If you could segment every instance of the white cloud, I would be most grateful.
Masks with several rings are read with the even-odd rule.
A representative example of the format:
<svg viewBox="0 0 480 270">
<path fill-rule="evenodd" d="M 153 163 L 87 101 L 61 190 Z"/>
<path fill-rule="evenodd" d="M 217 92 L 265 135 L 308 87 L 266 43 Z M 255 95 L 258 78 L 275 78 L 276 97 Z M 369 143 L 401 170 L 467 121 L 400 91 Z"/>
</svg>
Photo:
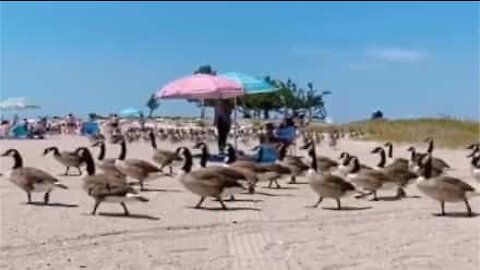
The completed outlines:
<svg viewBox="0 0 480 270">
<path fill-rule="evenodd" d="M 387 62 L 398 63 L 415 63 L 423 61 L 426 57 L 425 53 L 418 50 L 407 49 L 397 48 L 373 48 L 367 51 L 368 56 L 374 59 L 383 61 Z"/>
</svg>

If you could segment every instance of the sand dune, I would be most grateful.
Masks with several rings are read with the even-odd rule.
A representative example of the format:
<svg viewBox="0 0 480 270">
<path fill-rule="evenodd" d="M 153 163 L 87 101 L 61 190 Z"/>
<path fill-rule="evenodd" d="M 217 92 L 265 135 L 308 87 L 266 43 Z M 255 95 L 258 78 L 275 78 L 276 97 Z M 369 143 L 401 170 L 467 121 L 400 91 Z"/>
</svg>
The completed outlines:
<svg viewBox="0 0 480 270">
<path fill-rule="evenodd" d="M 348 210 L 335 211 L 336 202 L 326 199 L 318 209 L 309 208 L 317 199 L 302 177 L 297 185 L 288 185 L 283 181 L 284 190 L 260 188 L 258 194 L 237 196 L 240 201 L 227 203 L 231 210 L 221 211 L 218 203 L 207 198 L 204 210 L 192 209 L 198 198 L 186 192 L 177 180 L 167 177 L 149 183 L 145 186 L 153 191 L 143 193 L 151 201 L 145 204 L 129 204 L 132 216 L 124 218 L 121 206 L 114 204 L 101 204 L 97 216 L 89 215 L 94 203 L 81 188 L 81 178 L 58 176 L 71 189 L 53 191 L 50 198 L 52 206 L 26 205 L 26 195 L 2 176 L 0 183 L 1 201 L 1 269 L 282 269 L 478 269 L 480 265 L 480 217 L 467 218 L 463 216 L 465 209 L 463 204 L 447 204 L 446 209 L 451 215 L 444 217 L 436 216 L 440 209 L 439 204 L 421 195 L 414 185 L 406 190 L 413 197 L 394 202 L 384 197 L 394 195 L 394 191 L 380 191 L 379 196 L 385 198 L 379 202 L 350 198 L 341 202 Z M 72 150 L 77 146 L 89 144 L 86 139 L 78 137 L 58 138 L 41 141 L 0 141 L 1 152 L 13 146 L 21 151 L 26 166 L 34 166 L 55 174 L 63 173 L 64 169 L 50 156 L 42 156 L 43 148 L 55 144 L 62 150 Z M 369 153 L 376 142 L 340 141 L 337 151 L 321 145 L 318 153 L 337 158 L 341 150 L 348 150 L 360 156 L 365 163 L 375 165 L 378 157 Z M 454 169 L 451 174 L 462 178 L 478 187 L 471 176 L 465 150 L 436 149 L 436 155 L 448 161 Z M 129 145 L 129 156 L 150 159 L 151 148 L 148 144 L 140 142 Z M 0 172 L 5 172 L 13 162 L 10 158 L 1 158 Z M 117 146 L 108 145 L 107 157 L 115 157 L 119 150 Z M 479 197 L 471 200 L 472 209 L 480 214 Z M 406 146 L 398 146 L 395 154 L 407 157 Z M 41 201 L 43 195 L 33 194 L 33 200 Z M 174 148 L 171 144 L 164 143 L 159 146 Z"/>
</svg>

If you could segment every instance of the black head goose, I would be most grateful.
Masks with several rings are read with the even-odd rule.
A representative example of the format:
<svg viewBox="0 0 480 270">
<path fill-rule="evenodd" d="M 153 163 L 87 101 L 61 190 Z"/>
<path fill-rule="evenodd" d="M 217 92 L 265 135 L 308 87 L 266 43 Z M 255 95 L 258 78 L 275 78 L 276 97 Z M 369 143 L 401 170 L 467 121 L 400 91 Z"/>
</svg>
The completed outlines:
<svg viewBox="0 0 480 270">
<path fill-rule="evenodd" d="M 5 175 L 10 181 L 26 192 L 27 196 L 27 202 L 31 204 L 31 193 L 44 193 L 44 203 L 48 205 L 49 199 L 49 195 L 52 190 L 56 188 L 69 189 L 65 185 L 59 182 L 59 180 L 48 173 L 42 170 L 36 168 L 30 167 L 23 167 L 23 160 L 20 153 L 15 149 L 9 149 L 2 154 L 3 157 L 11 156 L 14 160 L 14 164 L 12 168 Z"/>
<path fill-rule="evenodd" d="M 231 167 L 247 169 L 256 173 L 259 181 L 268 181 L 269 183 L 268 187 L 270 188 L 275 181 L 275 183 L 277 188 L 282 188 L 278 182 L 278 181 L 282 176 L 291 174 L 290 169 L 279 164 L 262 164 L 249 160 L 237 160 L 237 154 L 235 149 L 232 144 L 227 144 L 226 151 L 227 151 L 226 164 Z"/>
<path fill-rule="evenodd" d="M 464 202 L 467 210 L 467 215 L 472 215 L 472 211 L 468 201 L 469 196 L 478 195 L 473 187 L 459 179 L 447 176 L 432 176 L 432 170 L 433 166 L 432 157 L 429 153 L 426 157 L 422 158 L 421 163 L 422 170 L 421 171 L 421 177 L 418 178 L 417 185 L 420 191 L 429 197 L 439 202 L 441 206 L 441 215 L 445 215 L 445 202 L 455 203 L 456 202 Z"/>
<path fill-rule="evenodd" d="M 480 182 L 480 148 L 479 147 L 466 157 L 471 158 L 471 163 L 470 161 L 471 167 L 472 175 L 476 180 Z"/>
<path fill-rule="evenodd" d="M 373 194 L 373 200 L 378 200 L 377 195 L 377 191 L 385 185 L 383 184 L 389 184 L 393 182 L 383 171 L 379 170 L 362 169 L 359 161 L 357 156 L 351 156 L 349 165 L 351 169 L 348 174 L 346 180 L 350 182 L 356 186 L 358 190 L 363 190 L 369 192 L 363 195 L 368 195 Z"/>
<path fill-rule="evenodd" d="M 83 174 L 82 173 L 80 166 L 81 166 L 83 162 L 82 158 L 78 153 L 78 148 L 77 150 L 72 152 L 68 151 L 64 151 L 60 152 L 58 148 L 59 147 L 49 147 L 44 149 L 43 155 L 47 155 L 48 153 L 53 152 L 53 155 L 55 159 L 56 160 L 60 163 L 66 167 L 65 175 L 68 175 L 71 166 L 72 167 L 76 167 L 79 172 L 79 175 Z"/>
<path fill-rule="evenodd" d="M 308 150 L 307 155 L 317 160 L 317 165 L 319 173 L 324 173 L 329 172 L 335 169 L 339 166 L 338 162 L 329 158 L 325 156 L 318 156 L 316 153 L 316 148 L 314 143 L 312 140 L 308 140 L 306 144 L 301 147 L 301 149 L 306 150 Z"/>
<path fill-rule="evenodd" d="M 193 160 L 190 150 L 184 147 L 177 148 L 177 154 L 183 156 L 183 161 L 184 163 L 179 174 L 178 179 L 185 188 L 192 193 L 201 197 L 195 208 L 200 208 L 206 197 L 212 197 L 218 199 L 223 209 L 227 209 L 227 208 L 222 198 L 246 190 L 246 189 L 235 177 L 229 177 L 225 174 L 221 174 L 216 170 L 208 167 L 195 170 L 192 170 Z"/>
<path fill-rule="evenodd" d="M 303 162 L 302 157 L 298 156 L 287 155 L 287 145 L 285 144 L 280 144 L 278 151 L 278 159 L 277 163 L 286 167 L 290 169 L 291 173 L 291 181 L 288 183 L 292 184 L 296 183 L 296 177 L 298 177 L 302 175 L 308 170 L 309 166 Z"/>
<path fill-rule="evenodd" d="M 97 209 L 102 202 L 111 203 L 119 203 L 123 208 L 125 215 L 129 215 L 129 212 L 125 203 L 130 202 L 147 202 L 148 199 L 140 195 L 129 185 L 124 177 L 119 177 L 115 175 L 106 173 L 100 174 L 96 174 L 95 167 L 95 163 L 88 148 L 81 148 L 80 152 L 86 163 L 86 167 L 87 175 L 83 177 L 83 188 L 87 193 L 90 196 L 95 200 L 94 208 L 90 214 L 95 215 Z"/>
<path fill-rule="evenodd" d="M 239 167 L 232 167 L 216 165 L 211 165 L 207 168 L 218 171 L 219 174 L 224 174 L 228 177 L 236 179 L 244 184 L 248 187 L 249 193 L 254 193 L 255 189 L 255 186 L 258 181 L 258 179 L 256 175 L 253 171 Z M 209 153 L 207 144 L 204 142 L 198 142 L 194 147 L 194 149 L 200 149 L 201 153 L 200 152 L 200 157 L 199 164 L 201 168 L 206 168 L 208 163 Z M 235 200 L 235 199 L 232 193 L 230 200 Z"/>
<path fill-rule="evenodd" d="M 119 142 L 121 148 L 119 158 L 115 161 L 115 165 L 118 170 L 127 176 L 132 178 L 138 180 L 142 191 L 144 190 L 144 181 L 158 178 L 162 175 L 160 173 L 162 172 L 159 168 L 147 161 L 138 159 L 126 159 L 127 151 L 126 141 L 123 139 Z"/>
<path fill-rule="evenodd" d="M 386 160 L 385 153 L 384 149 L 380 147 L 377 147 L 371 152 L 380 154 L 380 161 L 376 169 L 381 171 L 386 174 L 391 181 L 397 186 L 397 198 L 405 197 L 406 193 L 404 189 L 407 185 L 413 182 L 418 176 L 414 172 L 409 171 L 408 162 L 407 160 L 396 159 L 392 164 L 385 166 Z"/>
<path fill-rule="evenodd" d="M 154 130 L 150 130 L 148 133 L 149 138 L 154 152 L 153 155 L 152 159 L 157 163 L 160 165 L 160 169 L 163 170 L 164 167 L 168 166 L 170 171 L 170 175 L 173 175 L 173 169 L 172 167 L 174 162 L 180 162 L 181 160 L 177 155 L 175 151 L 170 151 L 162 149 L 158 149 L 157 146 L 156 140 L 156 136 L 153 131 Z"/>
<path fill-rule="evenodd" d="M 318 207 L 324 198 L 331 198 L 336 200 L 338 209 L 341 209 L 341 204 L 340 199 L 346 196 L 350 193 L 355 191 L 355 187 L 350 183 L 346 181 L 340 176 L 329 173 L 323 173 L 321 174 L 317 173 L 317 159 L 313 157 L 311 160 L 311 164 L 310 168 L 307 173 L 307 176 L 309 180 L 310 186 L 314 191 L 318 194 L 319 198 L 317 202 L 313 207 Z"/>
<path fill-rule="evenodd" d="M 106 146 L 104 141 L 97 141 L 91 146 L 94 147 L 98 147 L 99 149 L 99 153 L 97 157 L 97 161 L 95 166 L 107 173 L 113 174 L 119 177 L 126 177 L 126 175 L 119 171 L 115 164 L 116 159 L 114 158 L 105 158 L 106 152 Z"/>
</svg>

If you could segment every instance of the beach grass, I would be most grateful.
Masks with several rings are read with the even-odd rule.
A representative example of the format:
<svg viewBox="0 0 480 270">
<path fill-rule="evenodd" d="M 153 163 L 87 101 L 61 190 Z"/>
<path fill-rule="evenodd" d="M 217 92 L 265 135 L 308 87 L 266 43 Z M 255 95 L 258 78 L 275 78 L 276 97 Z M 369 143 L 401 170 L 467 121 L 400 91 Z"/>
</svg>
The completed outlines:
<svg viewBox="0 0 480 270">
<path fill-rule="evenodd" d="M 384 120 L 367 120 L 349 123 L 344 125 L 311 124 L 310 130 L 321 131 L 342 130 L 345 132 L 361 132 L 365 135 L 361 138 L 367 140 L 386 141 L 390 141 L 398 143 L 421 143 L 428 137 L 434 137 L 436 145 L 440 147 L 453 148 L 464 147 L 467 145 L 480 140 L 480 123 L 475 121 L 454 119 L 450 118 L 420 118 L 416 119 Z"/>
</svg>

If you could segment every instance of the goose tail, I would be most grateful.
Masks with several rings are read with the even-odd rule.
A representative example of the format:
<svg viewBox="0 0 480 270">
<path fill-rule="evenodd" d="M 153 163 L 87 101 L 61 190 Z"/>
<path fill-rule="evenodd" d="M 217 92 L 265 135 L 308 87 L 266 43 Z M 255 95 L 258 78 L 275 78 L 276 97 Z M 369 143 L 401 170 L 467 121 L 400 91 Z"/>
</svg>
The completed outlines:
<svg viewBox="0 0 480 270">
<path fill-rule="evenodd" d="M 69 188 L 65 185 L 61 183 L 57 182 L 53 184 L 55 185 L 55 186 L 59 188 L 66 189 L 67 189 Z"/>
<path fill-rule="evenodd" d="M 138 194 L 127 194 L 127 197 L 133 199 L 137 200 L 141 202 L 148 202 L 149 200 L 149 199 Z"/>
</svg>

